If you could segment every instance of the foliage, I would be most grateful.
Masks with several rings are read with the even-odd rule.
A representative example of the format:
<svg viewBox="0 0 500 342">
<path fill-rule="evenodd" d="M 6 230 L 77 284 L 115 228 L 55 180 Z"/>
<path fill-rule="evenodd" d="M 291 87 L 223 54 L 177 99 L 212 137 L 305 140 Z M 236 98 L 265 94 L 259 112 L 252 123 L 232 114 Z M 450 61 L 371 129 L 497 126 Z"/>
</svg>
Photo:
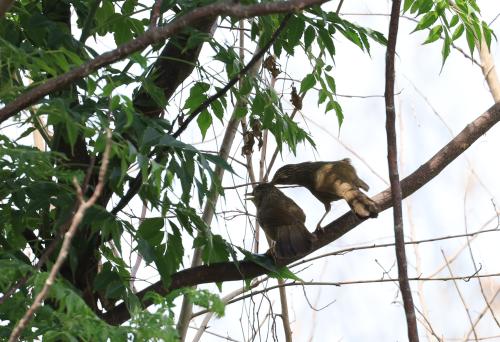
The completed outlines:
<svg viewBox="0 0 500 342">
<path fill-rule="evenodd" d="M 271 88 L 263 75 L 243 77 L 241 85 L 210 101 L 229 80 L 237 76 L 244 65 L 233 45 L 220 42 L 202 28 L 190 27 L 170 39 L 165 45 L 154 45 L 119 62 L 106 66 L 66 88 L 50 94 L 3 125 L 16 125 L 16 133 L 0 136 L 0 270 L 0 292 L 4 293 L 25 275 L 28 281 L 0 307 L 0 320 L 9 323 L 0 325 L 0 336 L 5 337 L 26 310 L 44 281 L 57 253 L 45 254 L 54 241 L 58 244 L 77 203 L 72 178 L 86 185 L 86 195 L 91 194 L 97 182 L 97 173 L 105 143 L 104 128 L 113 127 L 112 152 L 105 190 L 97 205 L 88 211 L 70 250 L 70 254 L 46 302 L 24 332 L 23 340 L 95 340 L 107 335 L 113 340 L 176 340 L 172 299 L 185 294 L 195 303 L 222 315 L 225 307 L 218 297 L 203 290 L 174 291 L 165 297 L 152 293 L 146 297 L 157 305 L 152 312 L 142 310 L 139 300 L 130 287 L 131 265 L 122 244 L 122 235 L 131 236 L 133 251 L 141 254 L 147 265 L 153 266 L 166 289 L 193 247 L 202 248 L 202 259 L 205 264 L 236 260 L 237 250 L 220 235 L 214 235 L 197 210 L 216 193 L 224 194 L 215 168 L 234 172 L 227 161 L 213 153 L 199 150 L 176 135 L 183 122 L 206 102 L 211 101 L 195 119 L 202 139 L 218 123 L 226 124 L 233 110 L 237 118 L 250 122 L 256 120 L 271 133 L 280 149 L 287 148 L 295 152 L 299 143 L 314 144 L 312 137 L 286 112 L 281 95 Z M 148 29 L 151 7 L 134 0 L 117 1 L 105 0 L 32 1 L 19 0 L 0 22 L 0 100 L 4 105 L 23 95 L 26 90 L 67 72 L 102 53 L 94 48 L 93 40 L 106 38 L 106 45 L 120 45 L 143 34 Z M 333 69 L 336 39 L 343 37 L 370 54 L 370 41 L 386 44 L 384 34 L 348 21 L 317 6 L 294 14 L 274 43 L 270 52 L 277 58 L 305 54 L 309 60 L 300 83 L 300 96 L 315 90 L 326 113 L 334 111 L 340 126 L 345 116 L 336 98 L 336 84 Z M 406 0 L 404 10 L 422 17 L 415 30 L 432 28 L 425 43 L 434 42 L 444 33 L 443 61 L 448 56 L 451 43 L 465 33 L 472 53 L 476 39 L 484 37 L 489 47 L 492 33 L 479 18 L 479 10 L 473 0 L 460 0 L 453 6 L 446 1 Z M 269 41 L 285 16 L 272 14 L 253 18 L 249 34 L 253 43 L 262 46 Z M 195 8 L 212 1 L 162 1 L 160 25 L 170 22 Z M 132 320 L 122 327 L 109 326 L 98 315 L 124 301 L 132 315 Z M 136 194 L 156 215 L 140 222 L 123 209 Z M 49 150 L 43 151 L 31 147 L 25 138 L 35 131 L 42 131 Z M 210 65 L 223 66 L 221 74 L 198 61 L 199 47 L 204 44 L 211 49 Z M 278 269 L 266 263 L 272 276 L 299 279 L 287 269 Z M 235 29 L 238 22 L 225 16 L 219 19 L 219 24 Z M 38 272 L 34 266 L 45 255 L 48 260 Z M 158 114 L 151 115 L 144 108 L 156 110 Z M 185 242 L 193 239 L 193 246 Z"/>
<path fill-rule="evenodd" d="M 493 32 L 488 26 L 488 24 L 480 19 L 480 10 L 475 0 L 459 0 L 455 2 L 444 0 L 404 0 L 403 11 L 421 17 L 414 31 L 429 29 L 429 33 L 424 43 L 425 44 L 434 42 L 441 38 L 443 39 L 442 55 L 443 65 L 450 53 L 452 43 L 461 37 L 464 31 L 471 56 L 473 55 L 477 42 L 481 42 L 483 38 L 488 48 L 490 48 Z"/>
</svg>

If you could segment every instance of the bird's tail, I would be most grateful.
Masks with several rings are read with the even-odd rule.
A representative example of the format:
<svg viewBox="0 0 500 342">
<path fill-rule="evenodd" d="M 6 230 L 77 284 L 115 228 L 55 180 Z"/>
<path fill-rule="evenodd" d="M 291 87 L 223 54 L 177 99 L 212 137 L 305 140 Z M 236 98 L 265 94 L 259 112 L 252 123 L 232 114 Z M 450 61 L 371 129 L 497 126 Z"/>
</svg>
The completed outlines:
<svg viewBox="0 0 500 342">
<path fill-rule="evenodd" d="M 345 192 L 344 197 L 347 202 L 353 211 L 358 217 L 363 218 L 367 218 L 369 217 L 374 218 L 378 216 L 379 209 L 376 203 L 370 198 L 359 190 L 354 188 L 349 189 L 351 190 Z"/>
<path fill-rule="evenodd" d="M 307 230 L 301 222 L 294 225 L 281 226 L 279 230 L 279 235 L 277 238 L 275 247 L 276 251 L 276 256 L 280 258 L 288 258 L 305 255 L 312 250 L 312 246 L 315 236 Z"/>
</svg>

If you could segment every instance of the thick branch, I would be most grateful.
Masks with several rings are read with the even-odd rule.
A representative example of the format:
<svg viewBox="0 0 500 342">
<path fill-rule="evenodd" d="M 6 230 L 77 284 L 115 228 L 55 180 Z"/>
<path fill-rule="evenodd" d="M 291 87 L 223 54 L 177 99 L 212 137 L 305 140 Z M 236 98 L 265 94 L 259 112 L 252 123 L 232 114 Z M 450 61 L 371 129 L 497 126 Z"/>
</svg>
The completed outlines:
<svg viewBox="0 0 500 342">
<path fill-rule="evenodd" d="M 66 73 L 51 79 L 19 96 L 13 101 L 4 106 L 0 111 L 0 124 L 28 106 L 34 104 L 48 94 L 52 92 L 60 89 L 83 77 L 87 76 L 101 67 L 120 60 L 133 53 L 142 50 L 151 44 L 162 41 L 185 28 L 191 25 L 195 22 L 208 16 L 226 15 L 236 18 L 247 18 L 257 16 L 295 11 L 308 7 L 321 4 L 328 0 L 292 0 L 288 1 L 274 2 L 246 5 L 235 4 L 231 2 L 221 2 L 197 8 L 162 27 L 156 28 L 146 31 L 143 35 L 124 44 L 115 49 L 105 53 L 86 63 Z"/>
<path fill-rule="evenodd" d="M 12 5 L 14 1 L 12 0 L 0 0 L 0 17 L 1 19 L 10 8 Z"/>
<path fill-rule="evenodd" d="M 404 198 L 412 194 L 434 178 L 447 166 L 459 156 L 479 138 L 500 120 L 500 104 L 496 104 L 468 125 L 453 139 L 424 164 L 411 174 L 401 181 L 402 194 Z M 170 291 L 183 287 L 196 285 L 205 283 L 231 281 L 252 278 L 266 273 L 265 269 L 249 261 L 243 261 L 236 265 L 232 262 L 219 263 L 195 267 L 183 270 L 172 275 L 172 283 L 168 289 L 164 288 L 159 281 L 136 294 L 142 299 L 149 290 L 164 295 Z M 324 228 L 324 232 L 318 236 L 311 253 L 324 246 L 336 240 L 363 222 L 356 217 L 352 212 L 348 212 Z M 121 324 L 130 318 L 130 314 L 127 310 L 126 305 L 122 303 L 102 316 L 108 323 L 117 325 Z M 381 211 L 390 207 L 392 201 L 390 189 L 386 189 L 373 198 L 377 203 Z M 151 306 L 151 302 L 143 301 L 144 307 Z M 289 259 L 286 264 L 290 263 L 296 259 Z"/>
</svg>

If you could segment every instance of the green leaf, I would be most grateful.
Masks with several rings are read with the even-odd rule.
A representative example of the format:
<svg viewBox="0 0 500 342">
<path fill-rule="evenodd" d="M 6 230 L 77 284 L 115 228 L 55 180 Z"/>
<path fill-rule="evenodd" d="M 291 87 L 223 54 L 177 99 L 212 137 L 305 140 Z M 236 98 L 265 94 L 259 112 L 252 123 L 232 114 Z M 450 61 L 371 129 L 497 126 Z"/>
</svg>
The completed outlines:
<svg viewBox="0 0 500 342">
<path fill-rule="evenodd" d="M 428 44 L 433 42 L 439 39 L 443 30 L 443 29 L 442 25 L 437 25 L 431 29 L 426 40 L 425 40 L 423 44 Z"/>
<path fill-rule="evenodd" d="M 316 83 L 316 79 L 314 75 L 312 74 L 308 74 L 302 81 L 300 87 L 300 93 L 304 93 L 313 88 Z"/>
<path fill-rule="evenodd" d="M 476 39 L 476 38 L 474 35 L 473 31 L 467 28 L 466 31 L 466 38 L 469 48 L 471 56 L 472 58 L 475 47 Z"/>
<path fill-rule="evenodd" d="M 142 223 L 139 226 L 138 230 L 137 235 L 142 238 L 149 242 L 154 246 L 159 245 L 163 239 L 164 233 L 162 229 L 164 225 L 164 219 L 160 217 L 154 218 L 148 218 L 144 219 Z"/>
<path fill-rule="evenodd" d="M 432 11 L 428 13 L 424 15 L 424 16 L 419 22 L 413 32 L 425 29 L 429 27 L 433 24 L 435 23 L 439 16 L 438 16 L 437 12 L 433 11 Z"/>
<path fill-rule="evenodd" d="M 454 41 L 460 37 L 463 33 L 465 28 L 464 24 L 460 24 L 454 31 L 451 38 L 452 40 L 453 41 Z"/>
<path fill-rule="evenodd" d="M 336 92 L 336 86 L 335 81 L 333 77 L 325 73 L 326 74 L 324 74 L 327 81 L 329 87 L 332 93 L 335 94 Z"/>
<path fill-rule="evenodd" d="M 418 0 L 420 1 L 416 1 L 415 4 L 418 4 L 418 15 L 429 12 L 434 5 L 435 4 L 435 0 Z"/>
<path fill-rule="evenodd" d="M 407 11 L 408 11 L 408 10 L 415 1 L 416 0 L 405 0 L 403 6 L 403 13 Z"/>
<path fill-rule="evenodd" d="M 190 90 L 190 94 L 184 106 L 185 109 L 189 109 L 193 110 L 199 107 L 208 98 L 206 94 L 210 87 L 210 85 L 204 82 L 197 82 Z"/>
<path fill-rule="evenodd" d="M 449 26 L 450 28 L 456 25 L 457 23 L 458 25 L 459 20 L 459 16 L 455 14 L 455 16 L 454 14 L 451 20 L 450 19 Z"/>
<path fill-rule="evenodd" d="M 245 260 L 249 260 L 264 268 L 269 271 L 268 274 L 271 277 L 279 279 L 292 279 L 298 281 L 303 281 L 298 277 L 286 267 L 277 266 L 272 258 L 266 254 L 257 254 L 251 253 L 243 249 L 238 247 L 238 248 L 245 256 Z"/>
<path fill-rule="evenodd" d="M 132 14 L 137 3 L 137 0 L 125 0 L 122 7 L 122 13 L 127 16 L 133 15 Z"/>
<path fill-rule="evenodd" d="M 316 34 L 315 30 L 313 26 L 309 25 L 306 29 L 304 35 L 304 45 L 306 50 L 309 49 L 316 36 Z"/>
<path fill-rule="evenodd" d="M 200 306 L 209 310 L 215 313 L 219 317 L 223 317 L 225 309 L 225 305 L 223 301 L 216 295 L 211 293 L 207 290 L 186 289 L 182 291 L 188 296 L 188 297 L 191 302 L 196 305 Z"/>
<path fill-rule="evenodd" d="M 293 15 L 290 19 L 287 26 L 288 26 L 288 30 L 286 38 L 287 38 L 288 42 L 291 47 L 298 45 L 299 42 L 305 29 L 305 21 L 302 15 L 300 18 L 298 15 Z"/>
<path fill-rule="evenodd" d="M 450 37 L 448 36 L 446 36 L 444 40 L 442 49 L 441 54 L 442 54 L 443 66 L 445 62 L 450 53 L 451 41 Z"/>
<path fill-rule="evenodd" d="M 234 112 L 235 117 L 240 119 L 246 116 L 248 112 L 248 109 L 246 105 L 240 105 L 238 106 L 237 106 Z"/>
<path fill-rule="evenodd" d="M 229 260 L 230 252 L 230 248 L 226 241 L 219 235 L 211 235 L 211 239 L 207 239 L 203 249 L 202 258 L 205 263 L 209 264 L 217 262 L 223 262 Z"/>
<path fill-rule="evenodd" d="M 207 131 L 210 126 L 211 126 L 212 122 L 212 118 L 210 114 L 207 110 L 203 110 L 201 114 L 198 116 L 197 120 L 198 126 L 200 129 L 202 136 L 203 140 L 204 139 Z"/>
<path fill-rule="evenodd" d="M 222 122 L 222 121 L 224 114 L 224 109 L 222 104 L 219 100 L 215 100 L 210 105 L 213 112 L 218 119 Z"/>
<path fill-rule="evenodd" d="M 490 49 L 492 36 L 492 32 L 491 30 L 486 22 L 482 21 L 482 30 L 487 47 Z"/>
<path fill-rule="evenodd" d="M 180 231 L 178 227 L 171 221 L 169 221 L 171 227 L 173 232 L 172 234 L 169 233 L 167 237 L 167 246 L 166 250 L 165 259 L 170 274 L 176 272 L 182 264 L 182 259 L 184 254 L 184 250 L 182 240 L 182 236 Z"/>
<path fill-rule="evenodd" d="M 322 28 L 318 28 L 318 33 L 321 41 L 328 51 L 331 57 L 333 58 L 335 54 L 335 49 L 333 41 L 331 38 L 330 34 L 326 29 Z"/>
</svg>

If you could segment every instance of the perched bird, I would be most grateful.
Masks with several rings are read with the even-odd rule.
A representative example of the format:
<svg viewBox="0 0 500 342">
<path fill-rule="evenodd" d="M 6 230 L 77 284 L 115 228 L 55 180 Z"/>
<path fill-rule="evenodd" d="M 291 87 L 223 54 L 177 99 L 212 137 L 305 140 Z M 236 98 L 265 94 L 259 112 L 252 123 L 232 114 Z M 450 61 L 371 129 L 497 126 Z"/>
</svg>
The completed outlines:
<svg viewBox="0 0 500 342">
<path fill-rule="evenodd" d="M 313 241 L 316 237 L 304 227 L 305 215 L 301 208 L 291 199 L 273 185 L 268 183 L 264 183 L 256 186 L 252 193 L 248 194 L 255 205 L 257 210 L 256 216 L 259 223 L 269 238 L 275 242 L 274 250 L 276 258 L 287 258 L 304 255 L 311 250 Z"/>
<path fill-rule="evenodd" d="M 319 200 L 324 204 L 326 212 L 318 223 L 317 229 L 321 229 L 321 223 L 331 209 L 330 202 L 338 200 L 342 198 L 346 200 L 354 213 L 360 218 L 377 217 L 379 210 L 375 202 L 358 189 L 368 191 L 369 187 L 364 181 L 359 178 L 349 159 L 346 158 L 338 161 L 328 162 L 308 162 L 286 165 L 277 170 L 271 182 L 273 184 L 297 184 L 305 187 Z"/>
</svg>

